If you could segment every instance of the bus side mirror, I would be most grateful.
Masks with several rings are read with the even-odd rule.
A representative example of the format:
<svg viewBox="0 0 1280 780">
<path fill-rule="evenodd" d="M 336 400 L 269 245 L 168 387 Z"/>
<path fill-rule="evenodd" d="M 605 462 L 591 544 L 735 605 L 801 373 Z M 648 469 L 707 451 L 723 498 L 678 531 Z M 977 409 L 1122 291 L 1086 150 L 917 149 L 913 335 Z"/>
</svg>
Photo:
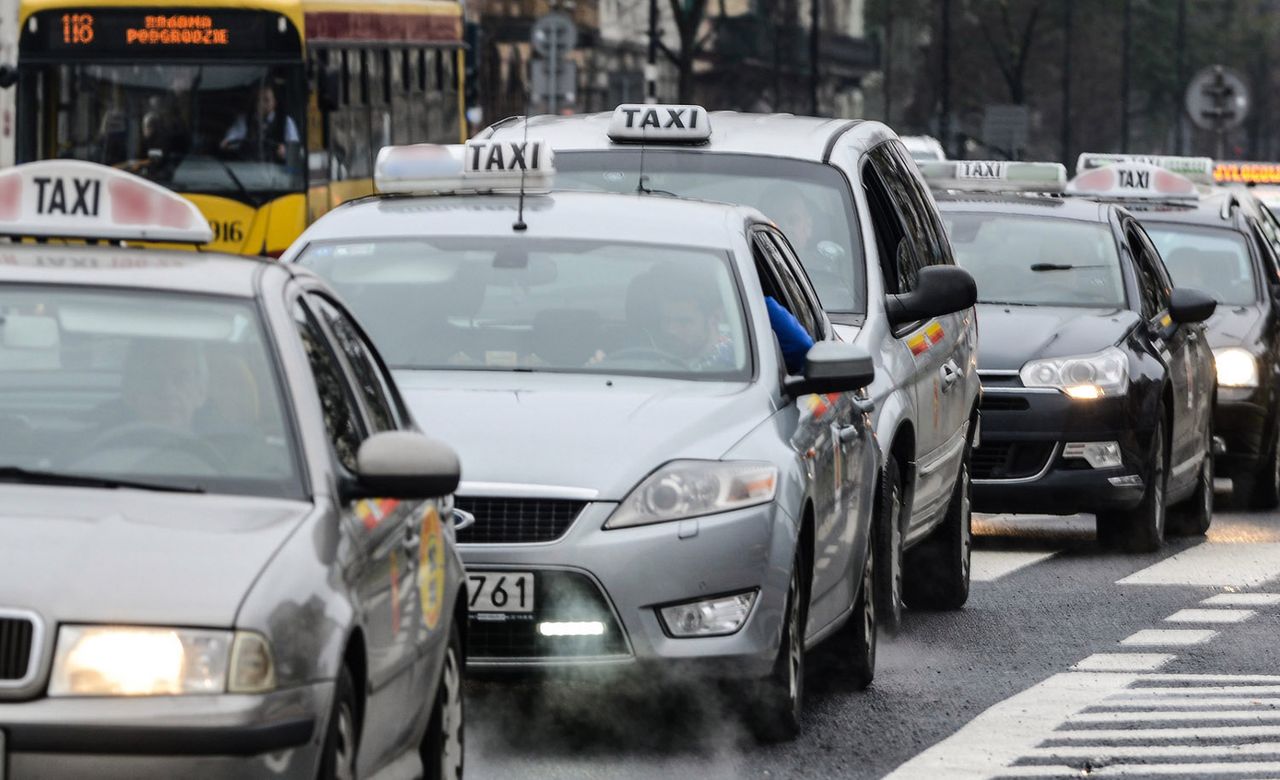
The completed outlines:
<svg viewBox="0 0 1280 780">
<path fill-rule="evenodd" d="M 332 67 L 326 67 L 319 70 L 317 77 L 318 97 L 320 108 L 325 111 L 335 111 L 340 107 L 341 99 L 341 79 L 339 69 Z"/>
<path fill-rule="evenodd" d="M 18 73 L 16 67 L 8 64 L 0 64 L 0 88 L 7 89 L 15 85 L 18 80 Z"/>
</svg>

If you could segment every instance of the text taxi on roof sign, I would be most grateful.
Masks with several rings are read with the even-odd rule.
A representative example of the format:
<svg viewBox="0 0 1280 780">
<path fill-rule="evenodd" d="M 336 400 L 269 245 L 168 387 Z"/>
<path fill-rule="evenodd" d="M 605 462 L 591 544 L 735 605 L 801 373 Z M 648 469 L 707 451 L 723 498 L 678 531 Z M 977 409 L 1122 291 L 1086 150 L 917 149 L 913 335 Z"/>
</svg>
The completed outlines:
<svg viewBox="0 0 1280 780">
<path fill-rule="evenodd" d="M 73 160 L 50 160 L 19 165 L 0 174 L 0 235 L 16 238 L 52 238 L 117 241 L 151 241 L 191 244 L 206 244 L 213 240 L 213 233 L 205 218 L 194 204 L 163 187 L 129 173 L 95 163 Z"/>
<path fill-rule="evenodd" d="M 1201 196 L 1194 182 L 1182 175 L 1148 163 L 1126 161 L 1095 168 L 1085 169 L 1067 184 L 1066 193 L 1071 195 L 1124 200 L 1196 200 Z"/>
<path fill-rule="evenodd" d="M 1147 165 L 1179 175 L 1197 185 L 1210 186 L 1214 184 L 1214 161 L 1207 157 L 1195 157 L 1160 155 L 1146 155 L 1091 153 L 1081 153 L 1077 160 L 1076 172 L 1077 177 L 1088 171 L 1116 165 L 1137 164 Z"/>
<path fill-rule="evenodd" d="M 1066 169 L 1062 164 L 1047 162 L 1024 162 L 965 160 L 961 161 L 918 161 L 917 165 L 925 179 L 933 189 L 958 191 L 1049 193 L 1060 193 L 1066 185 Z"/>
<path fill-rule="evenodd" d="M 977 429 L 977 326 L 972 308 L 973 278 L 956 264 L 937 207 L 907 148 L 890 127 L 874 121 L 706 110 L 699 106 L 623 104 L 612 111 L 568 116 L 510 117 L 479 132 L 479 139 L 509 142 L 534 134 L 556 150 L 556 189 L 633 193 L 638 190 L 752 206 L 773 219 L 790 240 L 825 310 L 842 336 L 877 357 L 876 379 L 868 389 L 883 469 L 868 493 L 883 495 L 884 516 L 877 518 L 876 587 L 877 619 L 896 626 L 905 604 L 928 608 L 958 608 L 967 599 L 969 565 L 968 466 Z"/>
<path fill-rule="evenodd" d="M 411 194 L 480 193 L 524 190 L 544 191 L 550 187 L 554 177 L 554 155 L 552 149 L 540 140 L 529 139 L 517 141 L 470 141 L 465 145 L 447 145 L 425 144 L 383 147 L 378 156 L 375 168 L 375 188 L 385 194 Z"/>
</svg>

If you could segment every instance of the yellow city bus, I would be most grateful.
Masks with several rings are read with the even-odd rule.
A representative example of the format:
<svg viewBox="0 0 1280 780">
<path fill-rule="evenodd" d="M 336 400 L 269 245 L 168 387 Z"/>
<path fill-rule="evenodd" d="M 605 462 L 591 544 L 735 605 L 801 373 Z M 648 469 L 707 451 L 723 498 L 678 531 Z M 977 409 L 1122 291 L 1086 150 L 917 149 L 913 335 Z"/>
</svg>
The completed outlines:
<svg viewBox="0 0 1280 780">
<path fill-rule="evenodd" d="M 310 221 L 342 201 L 372 192 L 372 166 L 378 149 L 387 144 L 464 141 L 462 9 L 458 0 L 209 0 L 197 6 L 134 0 L 22 0 L 18 59 L 16 159 L 21 162 L 53 158 L 86 159 L 134 171 L 187 196 L 203 211 L 216 231 L 212 250 L 278 256 Z"/>
</svg>

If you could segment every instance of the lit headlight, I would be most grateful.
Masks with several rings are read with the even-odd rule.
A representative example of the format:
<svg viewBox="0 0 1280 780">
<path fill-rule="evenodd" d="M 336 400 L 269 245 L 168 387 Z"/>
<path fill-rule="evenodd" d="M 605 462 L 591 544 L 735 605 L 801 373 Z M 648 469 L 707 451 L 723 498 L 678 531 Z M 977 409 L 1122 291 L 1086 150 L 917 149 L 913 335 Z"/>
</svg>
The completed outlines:
<svg viewBox="0 0 1280 780">
<path fill-rule="evenodd" d="M 274 687 L 274 669 L 269 645 L 261 635 L 249 632 L 142 627 L 90 626 L 63 626 L 59 632 L 49 691 L 49 696 L 132 696 L 263 692 Z"/>
<path fill-rule="evenodd" d="M 618 528 L 670 521 L 711 514 L 767 503 L 773 500 L 776 492 L 778 470 L 770 464 L 753 462 L 688 461 L 673 461 L 654 472 L 629 494 L 605 524 L 605 528 Z"/>
<path fill-rule="evenodd" d="M 1259 382 L 1258 364 L 1255 357 L 1245 349 L 1236 347 L 1213 350 L 1219 386 L 1225 387 L 1246 388 L 1258 387 Z"/>
<path fill-rule="evenodd" d="M 1056 388 L 1075 399 L 1090 399 L 1106 396 L 1119 396 L 1127 393 L 1128 379 L 1128 357 L 1118 348 L 1110 347 L 1097 354 L 1030 361 L 1021 368 L 1020 377 L 1025 387 L 1039 387 Z"/>
</svg>

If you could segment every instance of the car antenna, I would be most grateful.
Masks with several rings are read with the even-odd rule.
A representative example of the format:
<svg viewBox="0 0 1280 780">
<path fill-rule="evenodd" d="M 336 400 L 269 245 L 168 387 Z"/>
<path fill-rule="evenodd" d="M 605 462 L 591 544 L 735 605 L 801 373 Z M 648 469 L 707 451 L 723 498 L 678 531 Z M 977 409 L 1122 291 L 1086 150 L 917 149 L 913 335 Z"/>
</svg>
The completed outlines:
<svg viewBox="0 0 1280 780">
<path fill-rule="evenodd" d="M 517 220 L 512 226 L 513 231 L 520 232 L 527 231 L 528 226 L 523 217 L 523 212 L 525 196 L 525 183 L 527 171 L 527 166 L 522 163 L 521 169 Z M 523 143 L 527 150 L 528 137 L 529 113 L 526 109 L 523 125 Z"/>
<path fill-rule="evenodd" d="M 646 186 L 645 163 L 645 147 L 646 149 L 645 137 L 647 134 L 647 130 L 642 128 L 641 132 L 642 134 L 640 146 L 640 158 L 638 184 L 636 190 L 637 194 L 652 194 L 652 190 Z"/>
</svg>

